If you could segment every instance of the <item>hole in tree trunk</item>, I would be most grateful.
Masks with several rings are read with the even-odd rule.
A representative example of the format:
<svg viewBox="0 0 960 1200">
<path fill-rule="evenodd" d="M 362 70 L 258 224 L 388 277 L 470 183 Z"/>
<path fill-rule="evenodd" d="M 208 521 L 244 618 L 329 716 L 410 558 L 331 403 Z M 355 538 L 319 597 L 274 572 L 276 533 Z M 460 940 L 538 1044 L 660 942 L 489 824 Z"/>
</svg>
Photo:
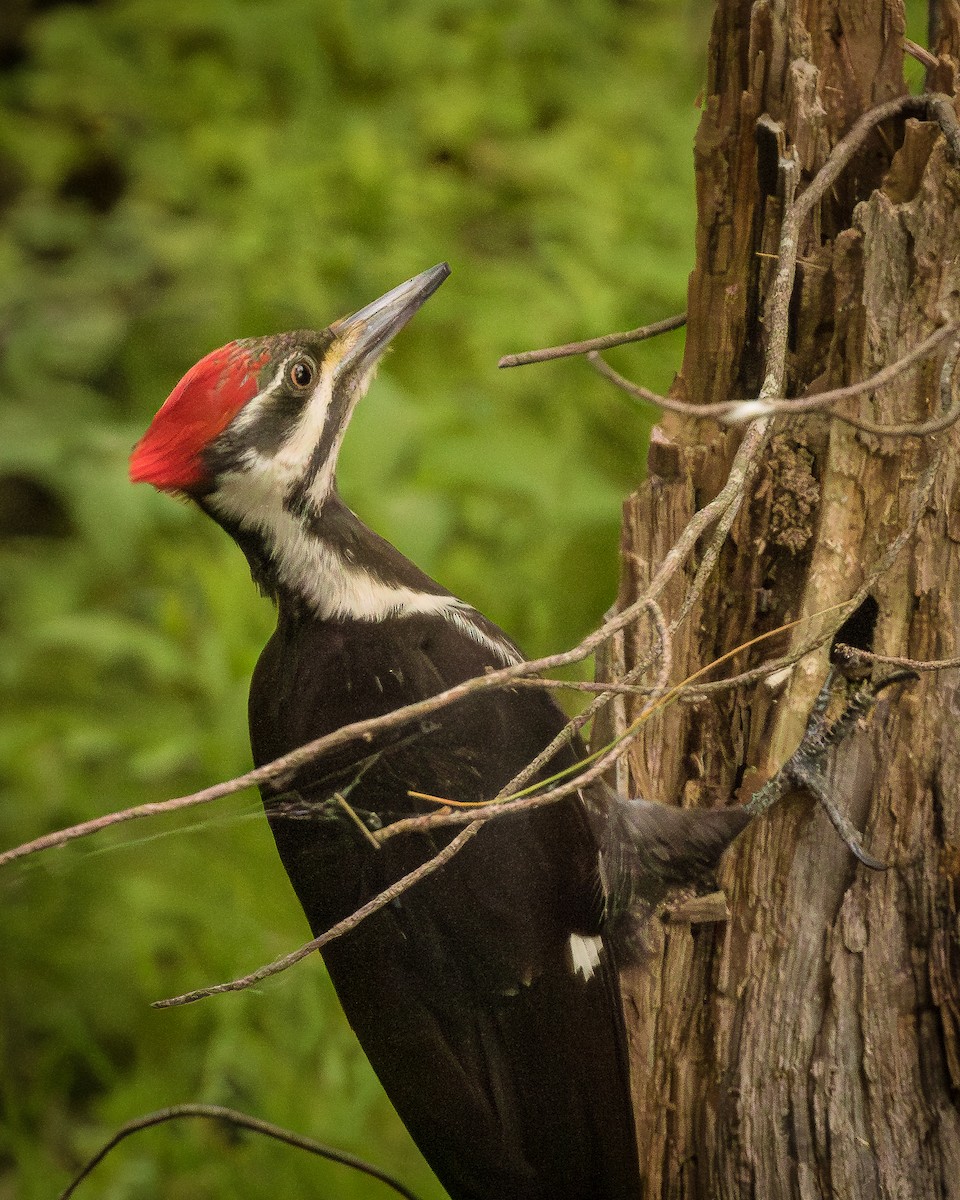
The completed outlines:
<svg viewBox="0 0 960 1200">
<path fill-rule="evenodd" d="M 841 626 L 834 639 L 834 644 L 841 643 L 865 651 L 872 651 L 875 628 L 879 613 L 879 607 L 873 596 L 867 596 L 861 604 Z"/>
</svg>

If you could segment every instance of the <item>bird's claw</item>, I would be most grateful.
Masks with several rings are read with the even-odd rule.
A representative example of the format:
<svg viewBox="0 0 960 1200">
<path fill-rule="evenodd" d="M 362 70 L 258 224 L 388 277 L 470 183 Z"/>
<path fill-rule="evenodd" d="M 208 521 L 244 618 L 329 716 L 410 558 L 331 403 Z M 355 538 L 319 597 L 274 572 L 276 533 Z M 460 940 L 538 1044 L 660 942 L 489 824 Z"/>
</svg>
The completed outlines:
<svg viewBox="0 0 960 1200">
<path fill-rule="evenodd" d="M 860 719 L 869 713 L 881 692 L 894 684 L 917 678 L 915 672 L 900 669 L 878 680 L 851 680 L 833 666 L 813 707 L 804 736 L 798 748 L 777 774 L 753 795 L 744 808 L 753 815 L 766 811 L 788 791 L 799 789 L 806 791 L 823 807 L 836 831 L 858 861 L 872 870 L 887 870 L 893 865 L 876 858 L 864 849 L 859 832 L 836 805 L 831 795 L 825 769 L 827 752 L 846 738 Z M 838 702 L 840 711 L 830 715 L 831 708 L 836 709 Z"/>
</svg>

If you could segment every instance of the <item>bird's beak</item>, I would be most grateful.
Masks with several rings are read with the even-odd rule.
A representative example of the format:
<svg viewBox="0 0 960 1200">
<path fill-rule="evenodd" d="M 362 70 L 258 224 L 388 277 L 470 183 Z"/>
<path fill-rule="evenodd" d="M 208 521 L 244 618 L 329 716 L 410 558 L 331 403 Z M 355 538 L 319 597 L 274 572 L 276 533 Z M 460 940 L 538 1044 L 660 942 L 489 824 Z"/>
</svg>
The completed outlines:
<svg viewBox="0 0 960 1200">
<path fill-rule="evenodd" d="M 450 274 L 450 267 L 444 262 L 399 285 L 378 299 L 349 316 L 340 319 L 329 328 L 346 349 L 340 364 L 340 370 L 361 371 L 373 366 L 387 345 Z"/>
</svg>

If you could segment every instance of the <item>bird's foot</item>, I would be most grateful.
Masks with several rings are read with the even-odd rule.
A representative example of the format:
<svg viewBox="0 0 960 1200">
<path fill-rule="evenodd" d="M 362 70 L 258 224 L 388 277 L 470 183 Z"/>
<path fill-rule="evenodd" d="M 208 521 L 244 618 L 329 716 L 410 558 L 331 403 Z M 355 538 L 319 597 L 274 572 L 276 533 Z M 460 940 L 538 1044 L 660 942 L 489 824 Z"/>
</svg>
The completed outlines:
<svg viewBox="0 0 960 1200">
<path fill-rule="evenodd" d="M 848 737 L 859 720 L 872 710 L 881 692 L 894 684 L 917 678 L 913 671 L 899 670 L 879 679 L 853 679 L 832 667 L 813 707 L 803 739 L 795 752 L 777 773 L 751 797 L 743 809 L 753 817 L 769 809 L 788 792 L 799 789 L 806 791 L 821 804 L 838 834 L 858 861 L 874 870 L 885 870 L 894 865 L 878 859 L 864 850 L 860 834 L 836 804 L 831 794 L 826 772 L 827 752 Z"/>
</svg>

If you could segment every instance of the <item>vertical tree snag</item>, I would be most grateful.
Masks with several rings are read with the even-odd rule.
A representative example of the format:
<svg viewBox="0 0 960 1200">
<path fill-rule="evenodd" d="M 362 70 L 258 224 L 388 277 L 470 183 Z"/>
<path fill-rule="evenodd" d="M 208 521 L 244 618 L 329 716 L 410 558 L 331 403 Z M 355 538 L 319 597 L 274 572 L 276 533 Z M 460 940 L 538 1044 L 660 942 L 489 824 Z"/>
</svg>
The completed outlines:
<svg viewBox="0 0 960 1200">
<path fill-rule="evenodd" d="M 858 865 L 810 798 L 796 794 L 754 824 L 726 857 L 721 875 L 731 911 L 727 922 L 656 926 L 647 959 L 626 978 L 641 1152 L 651 1197 L 721 1197 L 960 1197 L 960 671 L 930 673 L 882 703 L 870 722 L 832 757 L 831 776 L 836 802 L 862 831 L 867 849 L 894 865 L 878 874 Z M 960 429 L 913 437 L 870 433 L 818 413 L 770 417 L 759 466 L 700 597 L 672 639 L 675 681 L 760 633 L 847 601 L 868 581 L 870 596 L 847 635 L 875 653 L 930 659 L 960 654 Z M 757 396 L 770 380 L 775 279 L 785 205 L 802 196 L 836 145 L 867 110 L 903 95 L 903 7 L 893 0 L 720 0 L 710 43 L 709 79 L 696 148 L 699 217 L 685 357 L 672 395 L 701 404 Z M 960 170 L 937 123 L 921 112 L 878 123 L 800 225 L 780 394 L 797 398 L 863 380 L 960 316 Z M 709 807 L 742 801 L 791 754 L 825 675 L 829 646 L 824 644 L 781 678 L 669 707 L 630 751 L 628 786 L 633 793 L 674 804 Z M 666 413 L 651 443 L 648 480 L 625 507 L 621 606 L 641 595 L 688 519 L 721 490 L 745 429 Z M 920 421 L 939 413 L 947 342 L 882 388 L 840 402 L 835 411 L 886 425 Z M 960 2 L 941 0 L 928 87 L 954 97 L 960 48 Z M 698 559 L 660 597 L 668 621 L 675 618 Z M 918 503 L 921 519 L 893 562 L 872 577 Z M 816 621 L 779 636 L 778 652 L 802 645 Z M 770 657 L 770 643 L 737 657 L 729 674 Z M 647 648 L 639 636 L 622 647 L 627 671 Z M 701 540 L 698 560 L 716 543 L 713 530 Z"/>
</svg>

